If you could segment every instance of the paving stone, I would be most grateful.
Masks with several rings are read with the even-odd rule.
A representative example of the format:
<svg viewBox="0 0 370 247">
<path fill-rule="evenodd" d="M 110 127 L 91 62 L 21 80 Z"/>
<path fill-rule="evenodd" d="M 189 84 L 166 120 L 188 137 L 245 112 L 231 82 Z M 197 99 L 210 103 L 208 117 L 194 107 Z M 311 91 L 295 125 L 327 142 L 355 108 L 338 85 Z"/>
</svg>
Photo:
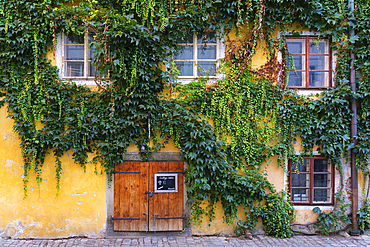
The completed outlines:
<svg viewBox="0 0 370 247">
<path fill-rule="evenodd" d="M 40 247 L 44 246 L 51 247 L 74 247 L 107 246 L 137 246 L 182 247 L 197 247 L 218 246 L 223 247 L 232 246 L 265 247 L 294 246 L 300 247 L 311 246 L 332 246 L 336 247 L 349 246 L 370 246 L 370 237 L 366 235 L 358 237 L 350 237 L 332 236 L 328 237 L 324 236 L 297 236 L 287 239 L 281 239 L 264 236 L 256 236 L 251 240 L 229 237 L 227 241 L 225 237 L 208 236 L 200 237 L 161 237 L 129 238 L 125 239 L 120 238 L 114 239 L 93 239 L 85 238 L 46 240 L 21 240 L 0 238 L 0 247 L 16 247 L 20 246 L 25 247 Z"/>
</svg>

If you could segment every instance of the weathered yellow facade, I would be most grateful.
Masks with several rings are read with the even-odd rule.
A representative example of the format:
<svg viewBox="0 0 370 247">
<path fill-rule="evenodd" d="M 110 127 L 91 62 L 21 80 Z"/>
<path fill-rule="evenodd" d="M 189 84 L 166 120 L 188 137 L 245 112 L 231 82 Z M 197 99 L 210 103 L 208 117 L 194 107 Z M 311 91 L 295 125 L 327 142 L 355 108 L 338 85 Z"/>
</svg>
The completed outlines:
<svg viewBox="0 0 370 247">
<path fill-rule="evenodd" d="M 22 175 L 23 173 L 21 152 L 19 139 L 12 129 L 13 121 L 7 117 L 6 107 L 1 107 L 0 112 L 0 202 L 1 207 L 0 214 L 0 236 L 18 238 L 61 238 L 77 236 L 102 237 L 106 235 L 109 219 L 109 209 L 106 204 L 113 199 L 112 194 L 107 193 L 109 184 L 105 174 L 94 174 L 94 167 L 90 165 L 87 166 L 86 172 L 78 165 L 73 162 L 70 152 L 62 157 L 63 170 L 60 193 L 56 197 L 55 165 L 53 156 L 49 155 L 45 161 L 42 177 L 43 181 L 38 188 L 34 174 L 30 175 L 28 186 L 28 197 L 24 199 Z M 199 235 L 226 234 L 233 234 L 235 229 L 234 225 L 228 225 L 223 222 L 221 204 L 217 204 L 216 219 L 211 223 L 205 220 L 201 225 L 192 225 L 192 234 Z M 273 183 L 278 191 L 287 189 L 287 175 L 283 168 L 279 167 L 275 157 L 269 164 L 265 166 L 269 175 L 268 180 Z M 302 223 L 313 222 L 317 218 L 310 207 L 301 206 L 296 208 L 296 223 Z M 260 46 L 253 60 L 253 66 L 257 68 L 265 63 L 264 49 Z M 162 153 L 180 153 L 171 142 L 165 149 L 161 150 Z M 348 187 L 349 168 L 345 167 L 344 184 Z M 360 186 L 359 191 L 362 193 L 365 182 L 360 174 Z M 138 152 L 137 147 L 130 146 L 127 152 Z M 56 64 L 55 58 L 51 52 L 48 56 L 54 65 Z M 339 177 L 336 173 L 336 190 L 339 183 Z M 300 149 L 298 139 L 296 147 L 296 152 Z M 230 38 L 235 39 L 235 33 L 230 33 Z M 260 221 L 257 228 L 261 229 L 262 225 Z M 329 205 L 326 210 L 332 210 Z"/>
</svg>

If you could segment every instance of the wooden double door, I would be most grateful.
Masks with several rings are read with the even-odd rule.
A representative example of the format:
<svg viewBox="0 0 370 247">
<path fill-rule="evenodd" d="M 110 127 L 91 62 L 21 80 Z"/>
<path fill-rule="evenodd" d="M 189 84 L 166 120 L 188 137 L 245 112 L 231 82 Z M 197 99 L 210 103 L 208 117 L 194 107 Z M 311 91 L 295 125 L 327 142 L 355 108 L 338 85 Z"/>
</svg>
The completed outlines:
<svg viewBox="0 0 370 247">
<path fill-rule="evenodd" d="M 115 166 L 114 177 L 114 231 L 181 231 L 183 227 L 183 162 L 124 162 Z"/>
</svg>

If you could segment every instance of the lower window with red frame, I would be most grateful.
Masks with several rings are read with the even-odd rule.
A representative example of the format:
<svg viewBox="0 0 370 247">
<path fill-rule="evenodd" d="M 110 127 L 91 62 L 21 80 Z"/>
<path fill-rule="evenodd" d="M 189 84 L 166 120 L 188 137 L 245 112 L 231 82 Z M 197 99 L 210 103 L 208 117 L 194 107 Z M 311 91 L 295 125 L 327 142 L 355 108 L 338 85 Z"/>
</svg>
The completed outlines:
<svg viewBox="0 0 370 247">
<path fill-rule="evenodd" d="M 334 184 L 334 167 L 328 159 L 323 157 L 305 157 L 296 163 L 289 161 L 289 183 L 291 198 L 291 202 L 296 205 L 329 205 L 333 204 Z"/>
</svg>

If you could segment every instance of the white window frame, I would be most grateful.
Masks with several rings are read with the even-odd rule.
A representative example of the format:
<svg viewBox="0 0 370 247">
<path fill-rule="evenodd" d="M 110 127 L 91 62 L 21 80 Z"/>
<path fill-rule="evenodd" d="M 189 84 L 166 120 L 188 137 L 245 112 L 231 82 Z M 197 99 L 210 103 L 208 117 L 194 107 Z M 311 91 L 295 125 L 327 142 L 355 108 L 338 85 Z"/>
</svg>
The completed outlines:
<svg viewBox="0 0 370 247">
<path fill-rule="evenodd" d="M 292 34 L 296 33 L 299 33 L 301 37 L 302 36 L 316 36 L 318 37 L 323 35 L 317 32 L 307 31 L 300 31 L 290 30 L 292 31 L 281 32 L 283 31 L 278 32 L 278 40 L 280 40 L 283 35 L 288 36 L 295 36 Z M 331 87 L 327 88 L 331 88 L 335 86 L 335 80 L 336 58 L 336 51 L 332 50 L 331 51 Z M 298 95 L 316 95 L 317 93 L 321 93 L 324 89 L 296 88 Z M 281 49 L 279 49 L 278 54 L 278 61 L 281 65 L 283 59 L 282 58 L 282 54 Z M 333 42 L 333 38 L 331 38 L 331 42 Z"/>
<path fill-rule="evenodd" d="M 94 76 L 89 76 L 88 74 L 88 70 L 89 62 L 88 55 L 90 50 L 89 45 L 89 33 L 85 33 L 84 36 L 84 76 L 82 77 L 73 77 L 65 76 L 65 34 L 63 33 L 59 33 L 57 37 L 56 58 L 56 64 L 59 69 L 59 77 L 63 80 L 72 81 L 79 85 L 96 85 Z"/>
<path fill-rule="evenodd" d="M 205 77 L 207 76 L 197 76 L 198 66 L 197 61 L 198 63 L 197 52 L 197 46 L 200 45 L 204 45 L 204 43 L 197 43 L 197 34 L 193 34 L 193 59 L 191 60 L 175 60 L 173 57 L 173 62 L 178 61 L 192 61 L 194 62 L 193 69 L 193 76 L 178 76 L 177 82 L 178 81 L 184 84 L 187 84 L 194 80 L 198 78 Z M 216 36 L 216 59 L 209 59 L 209 61 L 216 61 L 216 65 L 215 63 L 216 69 L 220 64 L 220 60 L 224 59 L 225 53 L 225 42 L 224 37 L 220 38 Z M 221 79 L 221 75 L 217 74 L 217 70 L 214 76 L 209 76 L 210 80 L 209 83 L 215 83 L 217 79 Z M 189 45 L 186 43 L 179 43 L 179 45 Z M 200 61 L 207 61 L 207 59 L 203 59 Z M 217 31 L 216 34 L 218 34 Z M 215 43 L 210 43 L 213 44 Z"/>
</svg>

